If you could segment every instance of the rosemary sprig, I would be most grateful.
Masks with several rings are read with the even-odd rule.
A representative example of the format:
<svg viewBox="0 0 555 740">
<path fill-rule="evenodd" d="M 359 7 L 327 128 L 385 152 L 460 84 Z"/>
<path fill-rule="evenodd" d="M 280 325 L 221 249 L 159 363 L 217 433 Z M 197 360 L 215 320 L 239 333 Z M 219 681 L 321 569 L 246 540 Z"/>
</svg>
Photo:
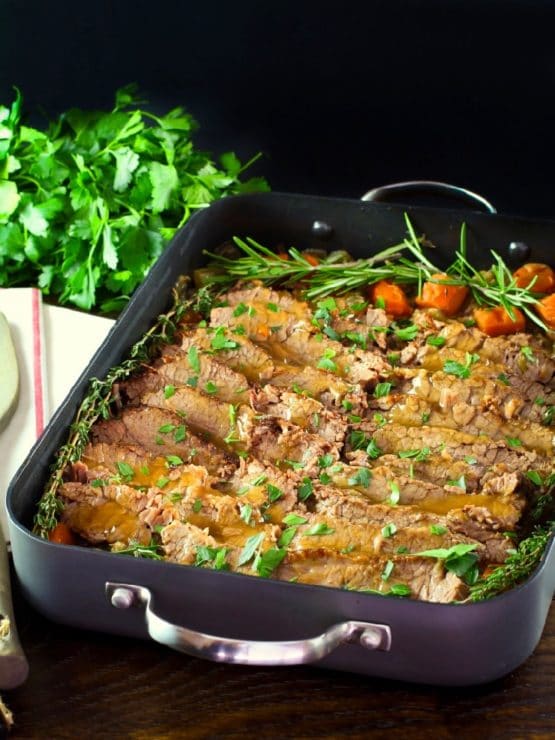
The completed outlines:
<svg viewBox="0 0 555 740">
<path fill-rule="evenodd" d="M 417 285 L 419 294 L 424 280 L 456 285 L 467 285 L 478 305 L 503 306 L 514 319 L 514 307 L 520 308 L 533 323 L 545 330 L 546 326 L 532 308 L 541 295 L 533 291 L 533 283 L 526 288 L 518 287 L 509 268 L 498 253 L 492 250 L 493 264 L 487 272 L 476 269 L 467 258 L 467 230 L 465 222 L 461 226 L 459 247 L 452 264 L 444 271 L 431 262 L 423 249 L 424 237 L 418 237 L 409 217 L 405 212 L 405 220 L 408 235 L 403 242 L 387 248 L 369 258 L 339 262 L 332 258 L 325 258 L 318 264 L 312 265 L 297 248 L 288 249 L 288 259 L 283 259 L 270 249 L 249 238 L 234 237 L 234 243 L 244 254 L 236 259 L 204 251 L 212 259 L 216 270 L 211 278 L 214 285 L 224 289 L 238 280 L 258 280 L 270 284 L 279 283 L 287 287 L 300 283 L 306 286 L 304 293 L 307 299 L 312 300 L 333 294 L 340 294 L 384 280 L 391 280 L 397 283 Z M 438 273 L 447 274 L 447 279 L 436 280 L 431 276 Z"/>
<path fill-rule="evenodd" d="M 113 385 L 137 370 L 145 363 L 149 361 L 155 348 L 161 345 L 171 343 L 180 321 L 184 314 L 194 306 L 194 299 L 182 300 L 182 287 L 174 289 L 173 305 L 169 312 L 159 316 L 155 323 L 130 350 L 129 358 L 109 371 L 104 380 L 91 378 L 88 392 L 78 409 L 75 419 L 70 428 L 68 440 L 59 450 L 52 468 L 48 483 L 38 504 L 34 522 L 33 532 L 42 538 L 47 538 L 50 531 L 56 524 L 61 505 L 57 495 L 64 471 L 69 464 L 78 460 L 88 442 L 91 426 L 100 418 L 109 418 L 111 405 L 114 400 L 113 393 Z"/>
<path fill-rule="evenodd" d="M 491 598 L 517 585 L 531 574 L 538 565 L 555 528 L 555 521 L 551 521 L 541 527 L 536 527 L 531 534 L 520 542 L 515 552 L 508 557 L 504 564 L 496 568 L 487 576 L 478 580 L 475 584 L 470 587 L 470 601 L 479 601 Z"/>
</svg>

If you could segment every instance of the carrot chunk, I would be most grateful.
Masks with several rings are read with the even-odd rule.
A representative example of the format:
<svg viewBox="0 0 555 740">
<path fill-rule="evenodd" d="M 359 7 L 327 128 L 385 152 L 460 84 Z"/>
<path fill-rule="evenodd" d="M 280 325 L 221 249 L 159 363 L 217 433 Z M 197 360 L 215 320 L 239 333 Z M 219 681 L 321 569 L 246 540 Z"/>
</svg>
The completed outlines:
<svg viewBox="0 0 555 740">
<path fill-rule="evenodd" d="M 442 273 L 431 275 L 432 280 L 424 282 L 422 288 L 421 295 L 416 298 L 416 304 L 421 307 L 440 309 L 447 316 L 453 316 L 459 311 L 468 295 L 468 287 L 461 285 L 447 284 L 453 279 L 449 276 Z M 434 282 L 436 281 L 449 281 L 447 282 Z"/>
<path fill-rule="evenodd" d="M 527 288 L 535 277 L 536 279 L 531 289 L 535 292 L 551 294 L 555 291 L 555 271 L 547 265 L 540 263 L 527 263 L 514 272 L 514 277 L 519 288 Z"/>
<path fill-rule="evenodd" d="M 311 264 L 309 265 L 316 266 L 320 264 L 320 259 L 314 255 L 310 253 L 303 253 L 303 254 L 304 259 Z"/>
<path fill-rule="evenodd" d="M 537 312 L 549 329 L 555 329 L 555 293 L 554 293 L 540 300 L 536 305 Z"/>
<path fill-rule="evenodd" d="M 369 294 L 374 305 L 382 305 L 386 312 L 397 318 L 406 317 L 411 315 L 413 310 L 404 291 L 400 286 L 387 281 L 380 281 L 370 287 Z"/>
<path fill-rule="evenodd" d="M 520 332 L 525 329 L 525 318 L 523 313 L 516 307 L 512 307 L 514 318 L 513 320 L 506 309 L 502 306 L 498 306 L 493 308 L 482 308 L 474 310 L 474 318 L 479 329 L 490 337 L 494 337 L 509 334 Z"/>
<path fill-rule="evenodd" d="M 61 544 L 72 545 L 76 544 L 76 539 L 71 529 L 66 524 L 61 522 L 56 525 L 49 533 L 49 541 Z"/>
</svg>

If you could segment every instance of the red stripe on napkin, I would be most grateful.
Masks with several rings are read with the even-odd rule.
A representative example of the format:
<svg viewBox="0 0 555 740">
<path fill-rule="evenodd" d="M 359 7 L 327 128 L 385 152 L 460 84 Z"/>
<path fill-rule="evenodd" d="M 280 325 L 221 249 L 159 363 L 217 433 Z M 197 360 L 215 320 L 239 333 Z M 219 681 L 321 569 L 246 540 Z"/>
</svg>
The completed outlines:
<svg viewBox="0 0 555 740">
<path fill-rule="evenodd" d="M 44 394 L 42 370 L 43 364 L 43 360 L 42 355 L 43 351 L 41 335 L 41 312 L 40 293 L 38 289 L 32 289 L 32 319 L 33 341 L 33 368 L 34 390 L 35 427 L 37 439 L 42 434 L 44 427 Z"/>
</svg>

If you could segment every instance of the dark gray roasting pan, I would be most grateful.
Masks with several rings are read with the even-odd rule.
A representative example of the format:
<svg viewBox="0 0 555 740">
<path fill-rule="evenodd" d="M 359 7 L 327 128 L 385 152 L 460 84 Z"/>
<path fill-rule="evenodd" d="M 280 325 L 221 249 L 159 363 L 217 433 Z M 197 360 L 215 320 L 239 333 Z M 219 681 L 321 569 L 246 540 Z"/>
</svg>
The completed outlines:
<svg viewBox="0 0 555 740">
<path fill-rule="evenodd" d="M 359 258 L 405 238 L 404 210 L 408 212 L 417 232 L 426 234 L 439 246 L 433 261 L 447 260 L 458 244 L 461 221 L 468 223 L 469 256 L 476 265 L 491 265 L 489 249 L 497 250 L 513 267 L 525 261 L 555 263 L 555 222 L 527 220 L 477 212 L 425 207 L 404 208 L 400 205 L 284 194 L 256 194 L 225 199 L 196 214 L 169 245 L 106 338 L 12 481 L 7 500 L 14 565 L 23 593 L 31 604 L 51 620 L 89 630 L 96 630 L 140 638 L 151 638 L 186 653 L 218 661 L 256 665 L 277 665 L 306 663 L 377 676 L 444 685 L 482 684 L 507 674 L 528 658 L 539 642 L 555 587 L 555 549 L 552 537 L 539 567 L 523 585 L 486 602 L 458 605 L 441 605 L 266 579 L 111 554 L 105 551 L 53 544 L 31 534 L 33 515 L 57 448 L 66 441 L 70 425 L 91 377 L 101 377 L 122 360 L 159 314 L 169 307 L 171 289 L 178 276 L 204 263 L 203 249 L 212 249 L 233 235 L 250 236 L 265 244 L 330 249 L 345 248 Z"/>
</svg>

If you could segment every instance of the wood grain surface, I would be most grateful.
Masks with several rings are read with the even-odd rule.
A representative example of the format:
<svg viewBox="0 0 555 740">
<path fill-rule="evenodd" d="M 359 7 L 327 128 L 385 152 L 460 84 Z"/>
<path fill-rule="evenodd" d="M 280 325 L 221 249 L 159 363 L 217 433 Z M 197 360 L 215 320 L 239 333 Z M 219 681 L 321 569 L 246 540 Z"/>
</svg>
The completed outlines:
<svg viewBox="0 0 555 740">
<path fill-rule="evenodd" d="M 555 738 L 555 611 L 552 607 L 541 642 L 533 656 L 513 674 L 488 686 L 468 688 L 438 688 L 308 668 L 251 668 L 210 663 L 185 656 L 155 644 L 66 628 L 44 619 L 21 599 L 16 588 L 14 598 L 20 637 L 30 663 L 30 675 L 26 684 L 15 690 L 4 692 L 3 697 L 16 719 L 10 738 L 113 738 L 148 739 L 248 737 L 255 738 L 380 738 L 386 735 L 407 738 Z"/>
</svg>

